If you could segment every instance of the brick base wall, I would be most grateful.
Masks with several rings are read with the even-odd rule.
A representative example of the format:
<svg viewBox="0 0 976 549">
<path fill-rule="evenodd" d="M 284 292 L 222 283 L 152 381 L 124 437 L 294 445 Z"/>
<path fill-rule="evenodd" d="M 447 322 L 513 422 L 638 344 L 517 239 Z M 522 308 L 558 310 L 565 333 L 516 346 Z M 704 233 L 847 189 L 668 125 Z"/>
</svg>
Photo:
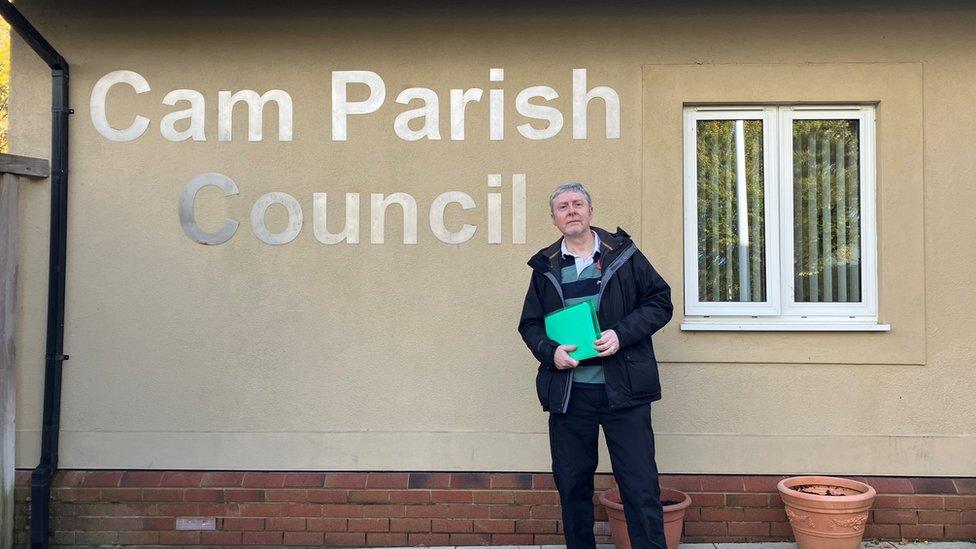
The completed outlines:
<svg viewBox="0 0 976 549">
<path fill-rule="evenodd" d="M 359 473 L 150 471 L 72 471 L 59 471 L 54 481 L 52 515 L 55 545 L 314 545 L 347 546 L 539 545 L 564 543 L 558 496 L 550 473 Z M 688 492 L 693 501 L 686 518 L 683 542 L 790 541 L 792 533 L 775 486 L 781 476 L 691 475 L 663 475 L 660 485 Z M 879 492 L 869 519 L 864 539 L 967 540 L 976 537 L 976 478 L 849 477 L 867 482 Z M 19 547 L 28 542 L 27 515 L 30 471 L 17 471 L 15 529 Z M 177 525 L 183 517 L 214 518 L 214 530 L 178 530 Z M 605 512 L 595 495 L 597 543 L 609 543 Z M 599 473 L 594 481 L 598 493 L 612 485 L 612 475 Z"/>
</svg>

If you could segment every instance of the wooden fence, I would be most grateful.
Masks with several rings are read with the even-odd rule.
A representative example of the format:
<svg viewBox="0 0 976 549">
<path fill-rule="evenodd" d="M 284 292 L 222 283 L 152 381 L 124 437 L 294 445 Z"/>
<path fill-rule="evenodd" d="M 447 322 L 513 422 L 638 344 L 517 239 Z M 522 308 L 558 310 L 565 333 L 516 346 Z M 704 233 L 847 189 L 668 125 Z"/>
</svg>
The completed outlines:
<svg viewBox="0 0 976 549">
<path fill-rule="evenodd" d="M 0 154 L 0 526 L 0 547 L 12 547 L 15 472 L 14 468 L 15 410 L 16 405 L 13 367 L 16 303 L 18 214 L 18 188 L 22 181 L 48 178 L 50 173 L 48 160 L 4 154 Z"/>
</svg>

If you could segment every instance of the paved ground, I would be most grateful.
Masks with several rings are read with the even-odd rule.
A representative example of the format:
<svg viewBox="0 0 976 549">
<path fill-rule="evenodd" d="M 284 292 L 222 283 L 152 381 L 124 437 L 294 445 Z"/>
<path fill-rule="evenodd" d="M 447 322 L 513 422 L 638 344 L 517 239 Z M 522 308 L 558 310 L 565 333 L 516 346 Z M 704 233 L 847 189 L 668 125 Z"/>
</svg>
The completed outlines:
<svg viewBox="0 0 976 549">
<path fill-rule="evenodd" d="M 976 549 L 976 543 L 966 542 L 929 542 L 901 544 L 896 542 L 865 542 L 860 546 L 864 549 Z M 796 543 L 707 543 L 705 544 L 681 544 L 679 549 L 796 549 Z M 566 545 L 543 545 L 541 546 L 491 546 L 490 549 L 565 549 Z M 441 547 L 430 547 L 425 549 L 486 549 L 482 546 L 443 546 Z M 614 545 L 599 544 L 596 549 L 615 549 Z M 371 548 L 375 549 L 403 549 L 401 548 Z"/>
<path fill-rule="evenodd" d="M 862 549 L 976 549 L 976 543 L 970 543 L 966 541 L 940 541 L 924 543 L 907 543 L 903 544 L 895 542 L 879 541 L 872 542 L 868 541 L 861 544 Z M 796 549 L 796 543 L 683 543 L 679 549 Z"/>
<path fill-rule="evenodd" d="M 862 543 L 861 549 L 976 549 L 976 543 L 968 542 L 923 542 L 902 544 L 897 542 L 870 541 Z M 723 543 L 681 544 L 678 549 L 797 549 L 796 544 L 787 542 L 771 542 L 769 543 Z M 487 549 L 565 549 L 566 545 L 537 545 L 535 546 L 491 546 Z M 425 548 L 428 549 L 485 549 L 485 546 L 441 546 Z M 596 549 L 616 549 L 613 544 L 598 544 Z M 371 549 L 401 549 L 403 548 L 373 548 Z"/>
<path fill-rule="evenodd" d="M 934 542 L 901 544 L 894 542 L 865 542 L 860 546 L 865 549 L 976 549 L 976 544 L 968 542 Z M 681 544 L 679 549 L 796 549 L 796 543 L 718 543 L 714 544 Z"/>
</svg>

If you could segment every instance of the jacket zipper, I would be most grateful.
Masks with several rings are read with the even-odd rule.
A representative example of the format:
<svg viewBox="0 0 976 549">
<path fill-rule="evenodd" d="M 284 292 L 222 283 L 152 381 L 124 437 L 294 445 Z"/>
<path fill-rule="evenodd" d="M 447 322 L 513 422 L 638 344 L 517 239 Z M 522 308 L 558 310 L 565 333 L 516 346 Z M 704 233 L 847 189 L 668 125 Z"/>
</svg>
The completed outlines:
<svg viewBox="0 0 976 549">
<path fill-rule="evenodd" d="M 601 277 L 599 295 L 602 299 L 602 294 L 608 280 L 636 251 L 636 246 L 632 243 L 628 248 L 623 251 L 607 268 Z"/>
<path fill-rule="evenodd" d="M 622 265 L 626 261 L 632 256 L 636 249 L 636 245 L 632 244 L 620 254 L 608 267 L 601 277 L 600 284 L 599 296 L 602 300 L 602 294 L 607 282 L 610 278 Z M 575 370 L 570 370 L 570 377 L 566 385 L 562 407 L 560 411 L 562 414 L 567 410 L 571 394 L 571 388 L 573 383 Z M 546 271 L 545 276 L 553 283 L 563 305 L 565 307 L 565 302 L 560 284 L 552 271 Z"/>
<path fill-rule="evenodd" d="M 632 242 L 608 267 L 601 277 L 599 295 L 602 301 L 602 295 L 607 282 L 610 278 L 636 251 L 636 246 Z M 610 401 L 608 392 L 608 403 L 612 409 L 613 405 Z"/>
</svg>

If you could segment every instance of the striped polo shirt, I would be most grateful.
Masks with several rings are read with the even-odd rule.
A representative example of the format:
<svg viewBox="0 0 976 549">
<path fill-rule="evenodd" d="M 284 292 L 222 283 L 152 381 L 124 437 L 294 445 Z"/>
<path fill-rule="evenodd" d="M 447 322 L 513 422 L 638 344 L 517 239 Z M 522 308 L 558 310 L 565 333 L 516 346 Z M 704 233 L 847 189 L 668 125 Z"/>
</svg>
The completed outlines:
<svg viewBox="0 0 976 549">
<path fill-rule="evenodd" d="M 598 235 L 593 231 L 594 241 L 594 247 L 590 254 L 584 257 L 576 255 L 568 249 L 564 239 L 561 245 L 562 260 L 561 265 L 561 283 L 565 305 L 569 306 L 589 300 L 594 301 L 595 309 L 599 310 L 600 286 L 599 282 L 602 272 L 602 263 L 600 259 L 600 241 Z M 574 383 L 579 383 L 585 386 L 589 384 L 605 384 L 601 357 L 595 357 L 580 362 L 573 375 Z"/>
</svg>

